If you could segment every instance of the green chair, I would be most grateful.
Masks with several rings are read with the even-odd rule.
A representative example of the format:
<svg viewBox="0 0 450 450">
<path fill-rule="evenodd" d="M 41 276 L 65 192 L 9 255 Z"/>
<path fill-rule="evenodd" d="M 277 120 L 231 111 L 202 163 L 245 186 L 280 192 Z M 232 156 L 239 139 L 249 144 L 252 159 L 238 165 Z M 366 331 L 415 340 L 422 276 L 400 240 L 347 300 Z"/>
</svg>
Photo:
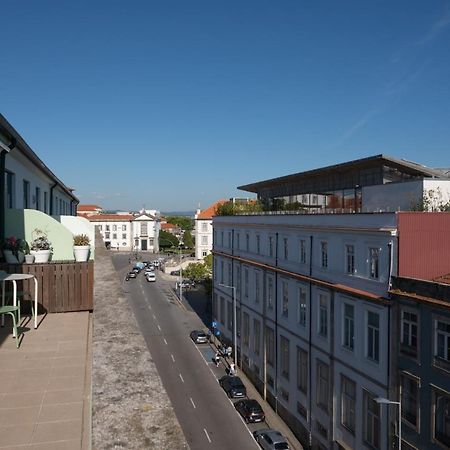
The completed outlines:
<svg viewBox="0 0 450 450">
<path fill-rule="evenodd" d="M 0 316 L 5 315 L 11 315 L 13 323 L 13 334 L 16 340 L 16 348 L 19 348 L 19 342 L 17 326 L 20 322 L 20 300 L 17 301 L 17 306 L 5 305 L 5 300 L 3 297 L 2 301 L 2 305 L 0 307 Z M 7 275 L 5 271 L 0 271 L 0 282 L 2 282 L 3 278 Z"/>
</svg>

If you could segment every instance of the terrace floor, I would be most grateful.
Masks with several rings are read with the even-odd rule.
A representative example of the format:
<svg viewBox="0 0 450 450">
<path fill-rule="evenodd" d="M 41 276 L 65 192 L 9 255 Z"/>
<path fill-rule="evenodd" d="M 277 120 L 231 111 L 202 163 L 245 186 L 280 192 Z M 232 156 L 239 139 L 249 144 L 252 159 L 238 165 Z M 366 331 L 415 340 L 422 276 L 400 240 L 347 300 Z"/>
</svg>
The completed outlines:
<svg viewBox="0 0 450 450">
<path fill-rule="evenodd" d="M 38 316 L 39 326 L 34 330 L 29 316 L 22 318 L 22 331 L 20 347 L 16 349 L 9 318 L 5 319 L 5 327 L 0 328 L 0 450 L 21 450 L 84 450 L 90 448 L 91 436 L 91 372 L 92 368 L 91 329 L 91 315 L 87 311 L 73 313 L 50 314 Z"/>
</svg>

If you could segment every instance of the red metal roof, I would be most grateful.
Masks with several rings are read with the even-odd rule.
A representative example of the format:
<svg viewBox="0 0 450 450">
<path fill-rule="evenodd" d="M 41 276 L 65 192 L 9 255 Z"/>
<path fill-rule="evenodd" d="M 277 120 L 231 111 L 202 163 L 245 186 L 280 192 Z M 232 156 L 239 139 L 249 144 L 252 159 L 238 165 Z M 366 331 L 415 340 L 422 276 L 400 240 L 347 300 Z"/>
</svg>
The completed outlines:
<svg viewBox="0 0 450 450">
<path fill-rule="evenodd" d="M 223 199 L 216 202 L 200 212 L 196 219 L 212 219 L 212 218 L 215 214 L 218 207 L 219 206 L 227 202 L 228 201 Z"/>
</svg>

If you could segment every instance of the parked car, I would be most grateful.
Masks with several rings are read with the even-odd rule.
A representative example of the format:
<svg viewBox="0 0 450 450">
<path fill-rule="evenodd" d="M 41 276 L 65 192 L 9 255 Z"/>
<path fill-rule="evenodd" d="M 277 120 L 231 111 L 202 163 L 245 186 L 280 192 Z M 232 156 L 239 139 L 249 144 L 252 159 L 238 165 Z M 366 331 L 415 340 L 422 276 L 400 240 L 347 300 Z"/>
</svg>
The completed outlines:
<svg viewBox="0 0 450 450">
<path fill-rule="evenodd" d="M 171 270 L 170 275 L 174 276 L 178 276 L 180 275 L 180 271 L 178 270 L 174 271 L 172 271 Z"/>
<path fill-rule="evenodd" d="M 225 375 L 219 379 L 219 383 L 226 393 L 230 398 L 239 398 L 246 397 L 247 393 L 246 394 L 246 389 L 240 378 L 236 376 Z"/>
<path fill-rule="evenodd" d="M 150 272 L 145 275 L 147 280 L 147 282 L 156 282 L 156 277 L 155 273 L 151 272 Z"/>
<path fill-rule="evenodd" d="M 289 446 L 285 438 L 279 431 L 271 429 L 261 429 L 252 433 L 254 437 L 262 449 L 267 450 L 289 450 Z"/>
<path fill-rule="evenodd" d="M 130 273 L 140 274 L 138 273 L 140 273 L 140 269 L 135 267 L 135 268 L 132 269 Z"/>
<path fill-rule="evenodd" d="M 149 268 L 146 268 L 144 274 L 147 275 L 149 273 L 154 273 L 154 269 L 150 268 L 152 267 L 147 267 Z"/>
<path fill-rule="evenodd" d="M 265 420 L 265 415 L 260 404 L 256 400 L 252 399 L 244 399 L 246 400 L 241 400 L 235 403 L 234 405 L 236 409 L 241 415 L 247 423 L 251 422 L 253 423 L 257 422 L 261 422 Z"/>
<path fill-rule="evenodd" d="M 190 334 L 191 339 L 197 344 L 206 343 L 208 342 L 208 337 L 206 333 L 204 331 L 200 330 L 193 330 Z"/>
<path fill-rule="evenodd" d="M 132 271 L 128 273 L 126 278 L 128 279 L 132 278 L 136 278 L 137 276 L 136 272 Z"/>
<path fill-rule="evenodd" d="M 154 260 L 156 261 L 152 261 L 154 262 L 152 263 L 155 267 L 159 267 L 159 260 Z"/>
</svg>

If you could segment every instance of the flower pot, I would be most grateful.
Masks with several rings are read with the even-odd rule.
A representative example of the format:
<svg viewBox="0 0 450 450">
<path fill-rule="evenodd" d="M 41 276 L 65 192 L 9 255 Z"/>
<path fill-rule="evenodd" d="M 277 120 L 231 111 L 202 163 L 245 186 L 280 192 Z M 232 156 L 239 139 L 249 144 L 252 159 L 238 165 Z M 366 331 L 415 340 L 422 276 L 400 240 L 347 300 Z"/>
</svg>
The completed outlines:
<svg viewBox="0 0 450 450">
<path fill-rule="evenodd" d="M 34 255 L 30 255 L 32 254 L 28 255 L 25 255 L 25 263 L 28 264 L 32 264 L 34 261 Z"/>
<path fill-rule="evenodd" d="M 34 256 L 35 260 L 33 261 L 36 263 L 45 263 L 49 261 L 51 250 L 38 250 L 36 251 L 32 250 L 31 249 L 30 254 Z"/>
<path fill-rule="evenodd" d="M 87 246 L 74 246 L 73 248 L 75 259 L 75 261 L 80 262 L 84 262 L 88 261 L 90 249 L 90 245 L 85 245 Z"/>
<path fill-rule="evenodd" d="M 18 264 L 19 262 L 17 258 L 13 253 L 12 250 L 3 250 L 3 254 L 7 263 L 12 264 Z"/>
</svg>

